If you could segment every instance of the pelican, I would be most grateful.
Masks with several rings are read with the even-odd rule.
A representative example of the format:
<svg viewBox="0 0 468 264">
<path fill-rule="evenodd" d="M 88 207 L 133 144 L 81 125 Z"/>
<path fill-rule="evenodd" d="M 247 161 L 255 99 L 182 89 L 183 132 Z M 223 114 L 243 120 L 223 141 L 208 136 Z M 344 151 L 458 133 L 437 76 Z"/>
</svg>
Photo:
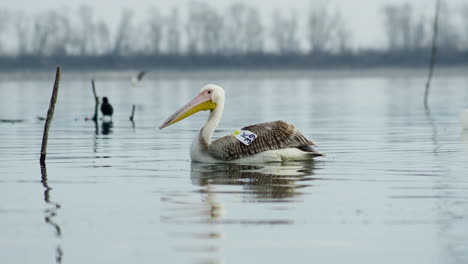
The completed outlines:
<svg viewBox="0 0 468 264">
<path fill-rule="evenodd" d="M 208 163 L 222 163 L 226 162 L 243 163 L 258 163 L 291 160 L 309 160 L 317 156 L 322 156 L 322 154 L 314 150 L 315 144 L 298 131 L 296 130 L 295 126 L 284 121 L 277 121 L 248 126 L 241 129 L 242 134 L 255 135 L 255 139 L 250 142 L 242 142 L 242 137 L 237 137 L 233 134 L 239 134 L 239 130 L 234 133 L 212 141 L 213 134 L 221 119 L 223 112 L 225 100 L 225 93 L 223 88 L 216 85 L 210 84 L 203 87 L 198 95 L 168 118 L 159 128 L 162 129 L 178 122 L 200 111 L 210 110 L 210 114 L 208 119 L 204 126 L 200 129 L 198 136 L 193 140 L 191 147 L 190 154 L 192 161 Z"/>
</svg>

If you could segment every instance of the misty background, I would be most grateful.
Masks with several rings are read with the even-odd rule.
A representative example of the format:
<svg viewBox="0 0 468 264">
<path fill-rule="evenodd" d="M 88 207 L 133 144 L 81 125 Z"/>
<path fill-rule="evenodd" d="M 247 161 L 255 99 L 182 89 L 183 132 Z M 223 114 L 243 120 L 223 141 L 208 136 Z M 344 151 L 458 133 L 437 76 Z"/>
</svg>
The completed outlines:
<svg viewBox="0 0 468 264">
<path fill-rule="evenodd" d="M 289 68 L 302 67 L 329 67 L 422 66 L 427 64 L 431 42 L 434 1 L 335 1 L 330 3 L 323 1 L 225 1 L 221 4 L 215 1 L 175 1 L 170 4 L 147 1 L 134 2 L 134 6 L 123 6 L 123 2 L 101 1 L 97 3 L 82 1 L 72 2 L 63 7 L 60 2 L 53 0 L 42 1 L 40 7 L 20 0 L 6 6 L 0 4 L 0 68 L 4 70 L 15 69 L 32 69 L 59 64 L 71 68 L 119 68 L 250 67 Z M 438 63 L 445 65 L 460 65 L 468 62 L 468 4 L 461 1 L 441 1 L 438 45 L 440 50 Z"/>
</svg>

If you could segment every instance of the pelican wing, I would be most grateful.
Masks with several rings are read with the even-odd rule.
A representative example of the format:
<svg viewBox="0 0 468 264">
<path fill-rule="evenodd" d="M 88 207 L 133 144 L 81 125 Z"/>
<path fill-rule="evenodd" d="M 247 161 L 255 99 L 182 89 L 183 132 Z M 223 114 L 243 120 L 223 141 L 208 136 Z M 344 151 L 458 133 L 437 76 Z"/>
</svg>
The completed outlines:
<svg viewBox="0 0 468 264">
<path fill-rule="evenodd" d="M 318 155 L 321 155 L 311 148 L 316 145 L 297 130 L 296 130 L 295 126 L 284 121 L 274 121 L 245 127 L 241 130 L 247 130 L 256 134 L 257 138 L 249 145 L 245 145 L 238 140 L 234 135 L 229 135 L 218 139 L 212 142 L 208 147 L 208 153 L 215 158 L 228 161 L 248 156 L 265 151 L 289 148 L 298 148 L 307 152 L 312 152 Z"/>
</svg>

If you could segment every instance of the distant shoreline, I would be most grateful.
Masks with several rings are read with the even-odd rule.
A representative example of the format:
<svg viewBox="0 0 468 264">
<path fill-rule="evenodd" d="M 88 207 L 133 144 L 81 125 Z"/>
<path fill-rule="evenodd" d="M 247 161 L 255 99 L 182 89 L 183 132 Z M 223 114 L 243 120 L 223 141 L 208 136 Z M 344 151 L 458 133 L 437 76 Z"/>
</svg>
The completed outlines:
<svg viewBox="0 0 468 264">
<path fill-rule="evenodd" d="M 205 79 L 232 78 L 255 79 L 264 78 L 268 79 L 283 78 L 287 76 L 291 78 L 322 78 L 339 77 L 343 78 L 366 77 L 397 77 L 426 78 L 428 69 L 425 67 L 374 67 L 372 68 L 348 68 L 326 69 L 263 69 L 259 68 L 255 69 L 210 69 L 206 68 L 202 69 L 147 69 L 148 72 L 144 79 L 150 80 L 161 79 L 183 79 L 187 78 L 194 79 Z M 87 70 L 67 69 L 67 67 L 62 67 L 62 73 L 63 79 L 99 79 L 103 80 L 116 79 L 124 79 L 129 80 L 137 74 L 138 70 Z M 56 67 L 45 67 L 37 70 L 22 70 L 0 71 L 0 81 L 15 80 L 27 78 L 48 80 L 53 78 Z M 435 73 L 435 77 L 442 76 L 467 76 L 468 69 L 468 65 L 464 66 L 436 66 Z"/>
</svg>

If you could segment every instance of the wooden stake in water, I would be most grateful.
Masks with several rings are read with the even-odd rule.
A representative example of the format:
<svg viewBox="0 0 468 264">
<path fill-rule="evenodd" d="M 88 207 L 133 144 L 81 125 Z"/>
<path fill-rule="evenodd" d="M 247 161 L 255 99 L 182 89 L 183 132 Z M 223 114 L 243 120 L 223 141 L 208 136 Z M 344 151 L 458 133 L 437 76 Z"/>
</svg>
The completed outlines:
<svg viewBox="0 0 468 264">
<path fill-rule="evenodd" d="M 436 2 L 433 26 L 433 36 L 432 41 L 431 56 L 429 66 L 428 78 L 426 84 L 424 98 L 424 104 L 425 108 L 428 108 L 428 98 L 431 80 L 433 75 L 434 68 L 436 55 L 437 53 L 437 46 L 438 24 L 439 16 L 440 4 L 440 0 L 436 0 Z"/>
<path fill-rule="evenodd" d="M 97 121 L 98 119 L 98 110 L 99 102 L 99 98 L 96 93 L 95 84 L 94 80 L 91 80 L 92 88 L 93 93 L 95 98 L 95 110 L 94 115 L 92 119 L 93 121 Z"/>
<path fill-rule="evenodd" d="M 129 117 L 130 121 L 134 122 L 132 121 L 134 121 L 135 108 L 135 104 L 132 105 L 132 110 L 130 118 Z"/>
<path fill-rule="evenodd" d="M 41 149 L 40 162 L 41 166 L 45 166 L 46 153 L 47 151 L 48 134 L 50 126 L 53 116 L 58 93 L 60 78 L 61 71 L 60 67 L 57 67 L 55 80 L 52 94 L 49 107 L 45 124 L 44 129 L 42 142 Z"/>
</svg>

